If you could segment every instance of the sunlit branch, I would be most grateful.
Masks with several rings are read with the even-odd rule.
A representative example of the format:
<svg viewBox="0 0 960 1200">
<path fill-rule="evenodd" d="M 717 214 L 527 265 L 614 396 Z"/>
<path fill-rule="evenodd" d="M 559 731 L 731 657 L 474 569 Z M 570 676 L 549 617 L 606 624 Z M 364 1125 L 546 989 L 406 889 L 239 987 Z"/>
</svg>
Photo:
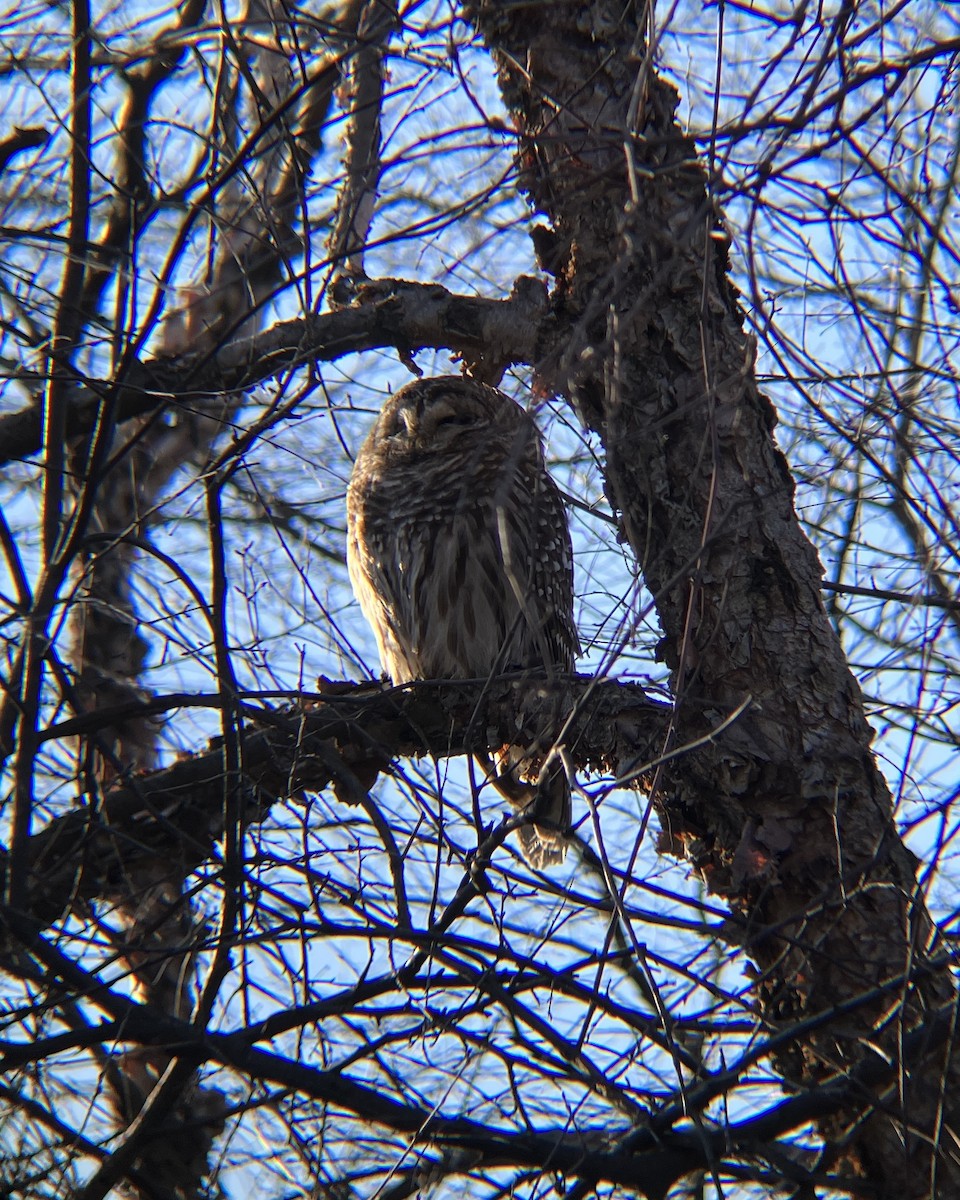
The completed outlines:
<svg viewBox="0 0 960 1200">
<path fill-rule="evenodd" d="M 224 393 L 244 392 L 314 361 L 333 361 L 357 351 L 393 347 L 405 353 L 427 347 L 454 349 L 466 359 L 496 350 L 504 362 L 534 362 L 546 315 L 546 293 L 539 281 L 521 276 L 508 299 L 494 300 L 458 295 L 438 285 L 383 279 L 362 287 L 355 306 L 330 313 L 315 314 L 277 324 L 253 337 L 231 343 L 212 354 L 162 356 L 134 366 L 119 381 L 78 381 L 66 415 L 67 435 L 77 437 L 92 429 L 102 397 L 114 401 L 118 422 L 165 409 L 183 407 L 191 410 Z M 32 406 L 0 417 L 0 465 L 35 455 L 41 447 L 41 412 Z"/>
</svg>

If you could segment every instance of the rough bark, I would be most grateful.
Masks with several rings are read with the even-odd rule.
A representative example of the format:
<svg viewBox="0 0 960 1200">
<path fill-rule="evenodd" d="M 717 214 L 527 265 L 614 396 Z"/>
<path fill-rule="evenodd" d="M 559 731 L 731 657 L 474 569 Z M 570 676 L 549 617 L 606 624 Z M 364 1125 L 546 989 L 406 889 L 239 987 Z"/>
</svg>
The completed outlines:
<svg viewBox="0 0 960 1200">
<path fill-rule="evenodd" d="M 551 223 L 537 237 L 541 260 L 556 280 L 552 298 L 558 337 L 544 347 L 539 369 L 545 384 L 565 394 L 605 443 L 607 490 L 657 605 L 676 703 L 674 738 L 693 740 L 747 700 L 732 737 L 720 737 L 708 769 L 680 756 L 664 768 L 656 794 L 671 849 L 685 849 L 706 881 L 750 922 L 745 948 L 760 970 L 757 996 L 767 1020 L 783 1025 L 870 991 L 873 998 L 778 1054 L 778 1065 L 788 1082 L 803 1086 L 880 1051 L 901 1062 L 901 1038 L 956 998 L 946 970 L 924 971 L 934 938 L 914 881 L 914 859 L 897 838 L 888 791 L 872 757 L 860 694 L 820 599 L 820 564 L 793 511 L 791 476 L 773 438 L 775 415 L 755 384 L 753 347 L 728 276 L 727 242 L 694 146 L 675 121 L 676 91 L 657 77 L 646 43 L 643 5 L 614 3 L 517 5 L 485 0 L 467 6 L 496 60 L 503 93 L 521 131 L 522 185 Z M 904 1062 L 900 1084 L 821 1122 L 828 1165 L 842 1155 L 883 1196 L 957 1195 L 960 1177 L 950 1135 L 940 1141 L 943 1052 Z M 901 988 L 900 976 L 910 966 L 920 970 L 915 983 Z M 947 1095 L 957 1095 L 953 1062 L 948 1064 Z"/>
</svg>

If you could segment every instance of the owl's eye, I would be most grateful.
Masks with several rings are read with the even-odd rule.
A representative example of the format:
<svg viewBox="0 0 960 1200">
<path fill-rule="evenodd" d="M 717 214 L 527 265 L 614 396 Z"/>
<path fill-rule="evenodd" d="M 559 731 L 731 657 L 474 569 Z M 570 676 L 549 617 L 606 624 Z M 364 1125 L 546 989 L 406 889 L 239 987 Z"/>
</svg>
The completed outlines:
<svg viewBox="0 0 960 1200">
<path fill-rule="evenodd" d="M 438 399 L 425 411 L 424 416 L 426 423 L 434 430 L 442 428 L 456 428 L 476 425 L 478 421 L 478 413 L 473 406 L 457 403 L 452 399 L 444 397 Z"/>
<path fill-rule="evenodd" d="M 471 425 L 475 423 L 475 417 L 468 414 L 460 413 L 450 413 L 439 418 L 435 423 L 435 428 L 445 427 L 466 426 Z"/>
</svg>

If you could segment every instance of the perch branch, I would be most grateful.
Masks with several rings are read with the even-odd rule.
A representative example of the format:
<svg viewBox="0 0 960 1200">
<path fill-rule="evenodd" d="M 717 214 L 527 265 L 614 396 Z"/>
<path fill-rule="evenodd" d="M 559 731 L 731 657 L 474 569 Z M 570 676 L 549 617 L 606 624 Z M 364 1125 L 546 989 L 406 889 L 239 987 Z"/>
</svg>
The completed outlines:
<svg viewBox="0 0 960 1200">
<path fill-rule="evenodd" d="M 318 790 L 331 784 L 344 801 L 356 802 L 364 793 L 361 777 L 369 781 L 396 756 L 449 756 L 494 747 L 518 733 L 518 719 L 531 741 L 547 745 L 561 730 L 576 762 L 626 777 L 636 774 L 638 745 L 649 745 L 651 758 L 667 724 L 669 709 L 647 698 L 639 685 L 582 678 L 551 681 L 505 676 L 497 681 L 424 683 L 391 689 L 380 684 L 336 685 L 336 692 L 299 697 L 297 703 L 278 710 L 245 703 L 240 788 L 245 795 L 248 822 L 263 821 L 273 803 L 295 790 Z M 25 845 L 26 911 L 43 926 L 57 920 L 69 904 L 112 895 L 138 863 L 162 857 L 188 871 L 211 856 L 222 832 L 224 749 L 218 738 L 204 751 L 153 772 L 126 775 L 107 790 L 98 812 L 86 805 L 53 820 Z M 77 736 L 118 719 L 111 710 L 76 717 L 46 731 L 46 740 Z M 146 716 L 189 703 L 216 707 L 222 697 L 148 699 L 142 706 Z M 1 855 L 0 880 L 6 877 L 10 859 Z"/>
</svg>

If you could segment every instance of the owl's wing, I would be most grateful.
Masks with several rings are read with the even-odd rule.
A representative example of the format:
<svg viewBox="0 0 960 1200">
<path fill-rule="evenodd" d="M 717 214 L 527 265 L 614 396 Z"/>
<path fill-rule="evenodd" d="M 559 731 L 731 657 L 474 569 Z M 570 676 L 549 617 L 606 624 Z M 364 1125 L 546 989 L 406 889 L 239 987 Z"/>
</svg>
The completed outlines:
<svg viewBox="0 0 960 1200">
<path fill-rule="evenodd" d="M 495 506 L 496 534 L 503 563 L 505 582 L 511 592 L 510 607 L 520 609 L 523 630 L 516 639 L 518 661 L 508 665 L 523 667 L 539 666 L 564 672 L 572 671 L 574 660 L 580 648 L 574 619 L 573 560 L 571 543 L 561 493 L 540 463 L 538 467 L 519 471 L 509 499 Z"/>
<path fill-rule="evenodd" d="M 574 581 L 572 544 L 561 492 L 550 476 L 544 473 L 536 504 L 538 552 L 536 557 L 535 586 L 544 597 L 546 635 L 553 657 L 551 664 L 561 671 L 570 672 L 581 649 L 574 616 Z"/>
</svg>

